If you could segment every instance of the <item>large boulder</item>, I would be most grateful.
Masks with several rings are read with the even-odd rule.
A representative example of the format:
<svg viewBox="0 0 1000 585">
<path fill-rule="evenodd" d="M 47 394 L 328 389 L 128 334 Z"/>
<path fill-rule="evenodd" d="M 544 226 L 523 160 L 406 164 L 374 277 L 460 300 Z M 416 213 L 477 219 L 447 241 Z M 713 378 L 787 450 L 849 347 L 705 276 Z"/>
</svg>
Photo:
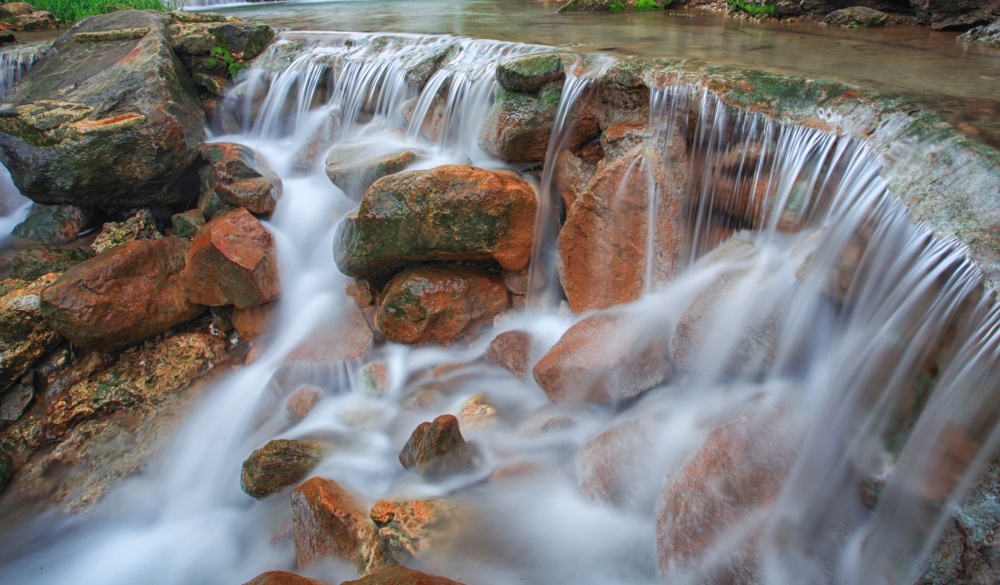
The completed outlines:
<svg viewBox="0 0 1000 585">
<path fill-rule="evenodd" d="M 182 277 L 186 294 L 193 303 L 210 306 L 235 305 L 238 309 L 259 305 L 277 298 L 280 292 L 280 283 L 276 253 L 273 238 L 257 219 L 245 209 L 237 208 L 218 215 L 202 227 L 192 239 Z"/>
<path fill-rule="evenodd" d="M 1000 0 L 910 0 L 910 4 L 919 22 L 930 25 L 933 30 L 945 30 L 962 29 L 974 25 L 987 24 L 1000 18 Z"/>
<path fill-rule="evenodd" d="M 156 240 L 142 240 L 125 243 L 71 268 L 42 293 L 41 311 L 47 323 L 77 346 L 104 351 L 121 349 L 192 319 L 205 309 L 187 299 L 181 277 L 190 243 L 176 238 L 163 238 Z"/>
<path fill-rule="evenodd" d="M 832 26 L 837 26 L 849 28 L 869 28 L 885 26 L 889 19 L 889 15 L 883 12 L 862 6 L 856 6 L 841 9 L 831 12 L 825 17 L 821 24 Z"/>
<path fill-rule="evenodd" d="M 390 567 L 370 574 L 358 580 L 346 581 L 340 585 L 463 585 L 462 583 L 440 576 L 431 575 L 405 567 Z"/>
<path fill-rule="evenodd" d="M 553 402 L 576 402 L 607 403 L 634 397 L 664 382 L 673 372 L 667 340 L 658 327 L 647 327 L 644 318 L 626 314 L 597 314 L 586 318 L 569 329 L 556 344 L 535 366 L 533 372 L 535 380 Z"/>
<path fill-rule="evenodd" d="M 325 451 L 323 444 L 314 441 L 278 439 L 273 440 L 254 452 L 243 463 L 240 484 L 243 491 L 257 500 L 277 492 L 283 488 L 298 483 L 319 463 Z"/>
<path fill-rule="evenodd" d="M 208 220 L 220 211 L 235 207 L 242 207 L 254 214 L 269 214 L 274 211 L 283 191 L 282 181 L 259 153 L 246 146 L 233 143 L 208 143 L 198 148 L 200 163 L 205 164 L 198 172 L 200 186 L 199 195 L 199 208 Z"/>
<path fill-rule="evenodd" d="M 49 274 L 21 288 L 9 292 L 0 297 L 0 396 L 25 375 L 35 362 L 58 345 L 62 339 L 43 319 L 40 307 L 42 291 L 57 279 L 55 274 Z"/>
<path fill-rule="evenodd" d="M 0 160 L 10 170 L 15 184 L 24 195 L 40 203 L 108 207 L 131 207 L 180 202 L 187 196 L 168 188 L 194 158 L 195 149 L 204 137 L 204 119 L 188 76 L 171 50 L 167 33 L 170 16 L 152 11 L 121 11 L 84 19 L 62 36 L 6 97 L 0 112 Z"/>
<path fill-rule="evenodd" d="M 50 244 L 57 244 L 69 242 L 77 238 L 94 226 L 95 215 L 92 209 L 69 205 L 59 205 L 53 206 L 35 205 L 26 219 L 14 228 L 12 235 L 19 238 Z"/>
<path fill-rule="evenodd" d="M 402 343 L 448 342 L 492 322 L 494 317 L 509 307 L 508 294 L 499 277 L 481 270 L 467 267 L 422 266 L 401 272 L 388 283 L 383 294 L 384 298 L 375 316 L 375 324 L 387 339 Z"/>
<path fill-rule="evenodd" d="M 349 215 L 338 228 L 335 239 L 335 260 L 341 271 L 353 277 L 386 278 L 407 263 L 438 260 L 494 262 L 509 270 L 520 270 L 526 266 L 530 256 L 537 196 L 532 185 L 510 172 L 485 170 L 469 166 L 445 165 L 430 170 L 405 172 L 388 176 L 376 181 L 363 197 L 359 210 Z"/>
</svg>

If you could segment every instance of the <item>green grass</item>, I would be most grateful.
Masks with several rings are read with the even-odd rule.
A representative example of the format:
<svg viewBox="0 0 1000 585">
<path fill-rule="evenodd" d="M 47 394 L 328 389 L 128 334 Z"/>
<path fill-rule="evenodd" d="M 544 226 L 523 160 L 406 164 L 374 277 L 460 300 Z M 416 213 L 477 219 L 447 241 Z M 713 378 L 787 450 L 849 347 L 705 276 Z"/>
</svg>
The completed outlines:
<svg viewBox="0 0 1000 585">
<path fill-rule="evenodd" d="M 663 9 L 670 4 L 669 0 L 662 4 L 656 0 L 639 0 L 633 5 L 633 10 L 638 12 L 645 11 L 654 11 Z"/>
<path fill-rule="evenodd" d="M 611 13 L 623 12 L 626 8 L 626 4 L 624 2 L 616 1 L 610 4 L 609 9 Z"/>
<path fill-rule="evenodd" d="M 167 11 L 174 8 L 174 4 L 168 0 L 31 0 L 30 3 L 37 9 L 53 13 L 57 19 L 66 24 L 70 24 L 87 17 L 98 14 L 104 14 L 120 10 L 135 9 L 150 9 L 162 11 Z"/>
<path fill-rule="evenodd" d="M 728 3 L 733 10 L 741 10 L 755 17 L 773 16 L 775 12 L 775 6 L 768 4 L 757 4 L 753 2 L 741 0 L 727 0 Z"/>
</svg>

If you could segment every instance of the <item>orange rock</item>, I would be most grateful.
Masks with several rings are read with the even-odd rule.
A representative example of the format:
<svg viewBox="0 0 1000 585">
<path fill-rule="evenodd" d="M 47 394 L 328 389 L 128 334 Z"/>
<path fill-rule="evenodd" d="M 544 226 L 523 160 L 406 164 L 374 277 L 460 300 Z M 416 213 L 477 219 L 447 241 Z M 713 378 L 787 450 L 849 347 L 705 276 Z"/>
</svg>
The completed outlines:
<svg viewBox="0 0 1000 585">
<path fill-rule="evenodd" d="M 583 445 L 577 453 L 575 463 L 579 483 L 582 491 L 591 499 L 611 504 L 617 507 L 644 514 L 652 513 L 662 475 L 649 482 L 652 471 L 656 466 L 656 461 L 651 461 L 656 447 L 656 431 L 662 418 L 658 412 L 623 422 L 600 434 Z"/>
<path fill-rule="evenodd" d="M 125 243 L 69 269 L 40 295 L 42 316 L 52 328 L 78 346 L 105 351 L 123 348 L 193 319 L 205 309 L 187 299 L 182 276 L 189 243 L 174 237 Z"/>
<path fill-rule="evenodd" d="M 523 378 L 528 375 L 532 339 L 529 333 L 522 331 L 510 331 L 499 334 L 490 344 L 485 355 L 486 359 L 506 369 Z"/>
<path fill-rule="evenodd" d="M 480 392 L 473 396 L 463 404 L 461 412 L 459 414 L 459 420 L 463 428 L 470 430 L 478 430 L 496 427 L 497 408 L 485 393 Z"/>
<path fill-rule="evenodd" d="M 293 573 L 282 571 L 269 571 L 258 576 L 243 585 L 325 585 L 322 581 L 314 579 L 303 577 Z"/>
<path fill-rule="evenodd" d="M 371 306 L 375 303 L 377 292 L 372 282 L 366 279 L 352 280 L 348 282 L 345 288 L 346 294 L 351 297 L 361 308 Z"/>
<path fill-rule="evenodd" d="M 293 392 L 286 405 L 286 414 L 293 420 L 302 420 L 310 413 L 318 401 L 321 394 L 321 390 L 309 385 L 302 385 Z"/>
<path fill-rule="evenodd" d="M 199 146 L 199 157 L 208 164 L 199 171 L 200 189 L 199 207 L 208 219 L 226 207 L 242 207 L 254 214 L 268 214 L 273 212 L 282 194 L 283 187 L 280 178 L 272 171 L 264 158 L 254 150 L 246 146 L 233 143 L 206 143 Z"/>
<path fill-rule="evenodd" d="M 392 567 L 375 572 L 360 579 L 342 583 L 341 585 L 463 585 L 462 583 L 438 576 L 430 575 L 404 567 Z"/>
<path fill-rule="evenodd" d="M 425 266 L 404 271 L 391 280 L 384 291 L 384 299 L 375 317 L 376 326 L 389 340 L 404 343 L 448 342 L 492 322 L 493 318 L 508 307 L 509 300 L 507 291 L 498 277 L 480 270 L 462 267 Z"/>
<path fill-rule="evenodd" d="M 618 314 L 598 314 L 586 318 L 570 328 L 556 344 L 533 368 L 534 378 L 552 402 L 582 402 L 605 403 L 632 397 L 648 390 L 668 379 L 673 370 L 669 357 L 667 340 L 659 338 L 657 330 L 650 331 L 643 327 L 640 319 Z"/>
<path fill-rule="evenodd" d="M 245 308 L 234 308 L 232 315 L 232 325 L 241 338 L 246 339 L 253 339 L 259 336 L 269 325 L 272 312 L 276 309 L 276 302 L 271 301 L 263 304 Z"/>
<path fill-rule="evenodd" d="M 240 309 L 262 304 L 276 298 L 280 292 L 280 284 L 276 254 L 272 236 L 246 209 L 238 208 L 217 215 L 197 232 L 193 239 L 187 257 L 187 264 L 182 275 L 186 293 L 193 303 L 211 306 L 233 305 Z"/>
<path fill-rule="evenodd" d="M 451 546 L 458 532 L 460 511 L 457 506 L 441 499 L 428 499 L 426 500 L 382 500 L 376 503 L 371 510 L 370 516 L 378 527 L 378 534 L 395 563 L 402 564 L 406 562 L 412 557 L 418 559 L 430 552 L 440 553 Z"/>
</svg>

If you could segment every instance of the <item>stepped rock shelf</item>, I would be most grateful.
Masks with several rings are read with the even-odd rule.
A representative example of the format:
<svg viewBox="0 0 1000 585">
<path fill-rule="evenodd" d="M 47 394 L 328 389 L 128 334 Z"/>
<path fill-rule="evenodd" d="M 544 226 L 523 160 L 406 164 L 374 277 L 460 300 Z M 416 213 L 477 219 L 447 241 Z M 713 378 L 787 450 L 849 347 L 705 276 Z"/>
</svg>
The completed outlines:
<svg viewBox="0 0 1000 585">
<path fill-rule="evenodd" d="M 87 582 L 414 583 L 987 583 L 1000 577 L 994 508 L 1000 493 L 994 431 L 1000 422 L 1000 315 L 993 298 L 1000 281 L 1000 152 L 963 136 L 900 95 L 695 61 L 629 58 L 442 36 L 275 33 L 267 26 L 213 14 L 121 12 L 82 21 L 67 32 L 8 92 L 0 109 L 0 157 L 21 192 L 38 204 L 16 234 L 10 279 L 0 281 L 0 515 L 12 519 L 0 541 L 0 580 L 27 583 L 73 577 Z M 147 519 L 152 509 L 165 509 L 169 520 Z"/>
</svg>

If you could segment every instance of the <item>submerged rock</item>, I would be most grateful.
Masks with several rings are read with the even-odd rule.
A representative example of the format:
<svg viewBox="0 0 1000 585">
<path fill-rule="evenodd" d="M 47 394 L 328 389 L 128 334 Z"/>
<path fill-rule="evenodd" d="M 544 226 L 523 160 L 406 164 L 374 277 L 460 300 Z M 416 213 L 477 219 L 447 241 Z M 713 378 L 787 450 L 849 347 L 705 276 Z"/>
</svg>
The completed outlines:
<svg viewBox="0 0 1000 585">
<path fill-rule="evenodd" d="M 200 185 L 199 198 L 199 209 L 208 220 L 218 213 L 234 207 L 242 207 L 254 214 L 269 214 L 273 212 L 283 192 L 282 181 L 259 153 L 246 146 L 233 143 L 209 143 L 198 147 L 199 158 L 205 165 L 198 173 Z"/>
<path fill-rule="evenodd" d="M 157 228 L 155 220 L 151 212 L 147 209 L 141 209 L 136 214 L 122 222 L 113 222 L 105 223 L 102 230 L 91 244 L 91 248 L 96 255 L 126 242 L 140 240 L 159 240 L 162 236 Z"/>
<path fill-rule="evenodd" d="M 509 331 L 500 334 L 489 345 L 485 355 L 486 359 L 510 371 L 521 378 L 526 377 L 529 371 L 530 355 L 532 336 L 526 331 Z"/>
<path fill-rule="evenodd" d="M 254 216 L 241 207 L 218 215 L 200 229 L 192 240 L 182 275 L 185 293 L 192 303 L 210 306 L 233 305 L 239 309 L 259 305 L 277 298 L 280 292 L 280 284 L 276 254 L 273 238 Z"/>
<path fill-rule="evenodd" d="M 0 299 L 0 395 L 20 380 L 39 359 L 52 350 L 61 342 L 62 338 L 44 321 L 40 307 L 42 291 L 56 280 L 56 275 L 50 274 L 34 282 L 26 283 L 24 287 L 6 293 Z"/>
<path fill-rule="evenodd" d="M 71 268 L 42 293 L 41 312 L 50 326 L 77 346 L 104 351 L 121 349 L 192 319 L 205 309 L 188 300 L 181 276 L 189 246 L 188 242 L 175 238 L 163 238 L 158 240 L 139 240 L 122 244 Z"/>
<path fill-rule="evenodd" d="M 168 188 L 193 159 L 196 147 L 203 139 L 204 120 L 193 86 L 171 50 L 166 31 L 171 17 L 151 11 L 120 11 L 85 19 L 70 29 L 7 95 L 0 116 L 0 160 L 10 171 L 15 184 L 24 195 L 40 203 L 108 207 L 134 207 L 180 202 L 187 197 Z"/>
<path fill-rule="evenodd" d="M 296 574 L 284 571 L 269 571 L 258 576 L 243 585 L 326 585 L 321 581 L 300 576 Z"/>
<path fill-rule="evenodd" d="M 243 491 L 256 499 L 261 499 L 299 482 L 319 463 L 325 451 L 324 445 L 315 441 L 278 439 L 270 441 L 261 448 L 253 452 L 250 457 L 243 462 L 240 484 Z"/>
<path fill-rule="evenodd" d="M 363 197 L 359 210 L 347 216 L 337 228 L 334 253 L 338 268 L 345 274 L 359 278 L 386 278 L 405 264 L 435 260 L 493 262 L 508 270 L 520 270 L 526 266 L 530 255 L 537 196 L 532 185 L 510 172 L 485 170 L 463 165 L 446 165 L 429 170 L 398 173 L 376 181 Z"/>
<path fill-rule="evenodd" d="M 584 319 L 569 329 L 556 344 L 534 367 L 534 378 L 553 402 L 582 402 L 605 403 L 634 397 L 666 381 L 673 371 L 668 348 L 668 339 L 660 337 L 660 328 L 649 329 L 642 317 L 623 314 L 597 314 Z"/>
<path fill-rule="evenodd" d="M 13 229 L 12 236 L 49 244 L 58 244 L 72 241 L 94 226 L 94 213 L 92 209 L 78 207 L 73 205 L 58 205 L 54 206 L 34 205 L 27 219 Z"/>
<path fill-rule="evenodd" d="M 66 249 L 42 245 L 44 246 L 33 246 L 17 253 L 11 261 L 11 277 L 19 280 L 33 281 L 49 273 L 61 273 L 74 266 L 90 258 L 92 254 L 84 251 Z"/>
<path fill-rule="evenodd" d="M 443 577 L 431 575 L 404 567 L 391 567 L 370 574 L 358 580 L 346 581 L 340 585 L 463 585 L 462 583 Z"/>
<path fill-rule="evenodd" d="M 885 26 L 889 19 L 889 15 L 883 12 L 862 6 L 857 6 L 836 10 L 828 14 L 824 19 L 821 24 L 832 26 L 837 26 L 849 28 L 868 28 Z"/>
<path fill-rule="evenodd" d="M 378 534 L 394 564 L 404 564 L 413 558 L 419 561 L 426 554 L 439 554 L 451 546 L 460 531 L 461 509 L 456 505 L 445 500 L 435 498 L 423 500 L 381 500 L 372 507 L 370 515 L 377 527 Z"/>
<path fill-rule="evenodd" d="M 458 419 L 452 415 L 446 414 L 437 417 L 431 422 L 423 422 L 415 429 L 399 454 L 399 460 L 405 469 L 414 471 L 421 475 L 434 477 L 463 472 L 472 468 L 473 464 L 471 451 L 460 431 Z"/>
<path fill-rule="evenodd" d="M 493 322 L 493 318 L 507 308 L 509 303 L 507 291 L 498 277 L 481 270 L 463 267 L 425 266 L 403 271 L 391 280 L 383 292 L 384 297 L 375 316 L 375 324 L 388 340 L 411 344 L 431 342 L 445 343 Z"/>
<path fill-rule="evenodd" d="M 335 145 L 328 154 L 325 163 L 326 172 L 331 181 L 353 200 L 360 200 L 362 196 L 375 181 L 383 177 L 400 172 L 418 159 L 418 155 L 411 150 L 399 149 L 388 152 L 374 151 L 361 144 L 349 142 L 342 142 Z"/>
</svg>

